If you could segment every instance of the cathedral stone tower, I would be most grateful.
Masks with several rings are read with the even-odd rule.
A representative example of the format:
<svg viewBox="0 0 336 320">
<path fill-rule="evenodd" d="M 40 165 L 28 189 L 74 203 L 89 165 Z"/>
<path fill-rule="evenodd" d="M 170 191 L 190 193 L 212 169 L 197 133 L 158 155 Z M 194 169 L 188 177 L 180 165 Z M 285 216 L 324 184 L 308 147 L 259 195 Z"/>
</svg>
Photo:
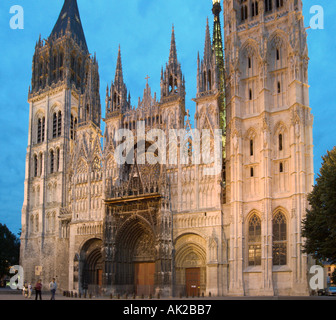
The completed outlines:
<svg viewBox="0 0 336 320">
<path fill-rule="evenodd" d="M 26 281 L 31 281 L 43 273 L 46 282 L 57 274 L 61 285 L 67 284 L 67 271 L 62 268 L 62 262 L 68 261 L 68 250 L 69 222 L 72 214 L 68 206 L 70 194 L 69 189 L 69 168 L 75 141 L 78 137 L 77 128 L 90 121 L 96 126 L 100 127 L 99 79 L 97 63 L 95 59 L 90 58 L 81 22 L 76 0 L 65 0 L 64 4 L 58 19 L 48 39 L 43 41 L 39 39 L 36 45 L 33 59 L 32 74 L 32 81 L 28 98 L 30 108 L 29 135 L 26 162 L 25 193 L 22 214 L 22 233 L 21 258 L 24 268 Z"/>
<path fill-rule="evenodd" d="M 162 68 L 161 77 L 161 111 L 168 121 L 168 129 L 178 129 L 183 128 L 183 126 L 185 115 L 185 80 L 181 69 L 181 65 L 178 61 L 174 27 L 173 25 L 171 40 L 169 59 L 168 63 L 167 63 L 164 71 Z"/>
<path fill-rule="evenodd" d="M 311 191 L 313 183 L 312 129 L 313 121 L 309 105 L 307 69 L 308 65 L 308 56 L 306 34 L 303 21 L 301 0 L 224 0 L 225 36 L 225 47 L 227 90 L 226 100 L 227 104 L 227 196 L 230 209 L 227 217 L 230 223 L 230 267 L 229 292 L 240 295 L 269 294 L 307 294 L 307 257 L 302 251 L 301 221 L 304 217 L 307 204 L 306 194 Z"/>
</svg>

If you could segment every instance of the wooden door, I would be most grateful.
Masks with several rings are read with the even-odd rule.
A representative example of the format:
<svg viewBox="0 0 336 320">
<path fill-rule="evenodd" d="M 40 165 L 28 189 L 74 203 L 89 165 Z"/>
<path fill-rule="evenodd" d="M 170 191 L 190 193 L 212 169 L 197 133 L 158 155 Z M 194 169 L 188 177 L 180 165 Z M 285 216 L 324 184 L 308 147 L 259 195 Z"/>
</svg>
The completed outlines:
<svg viewBox="0 0 336 320">
<path fill-rule="evenodd" d="M 198 296 L 199 293 L 200 295 L 200 268 L 190 268 L 186 269 L 186 291 L 188 296 Z"/>
<path fill-rule="evenodd" d="M 154 279 L 155 267 L 155 263 L 136 263 L 135 266 L 135 286 L 136 294 L 139 295 L 147 295 L 154 294 Z"/>
<path fill-rule="evenodd" d="M 102 275 L 103 271 L 102 269 L 98 269 L 97 272 L 97 282 L 98 286 L 102 286 Z"/>
</svg>

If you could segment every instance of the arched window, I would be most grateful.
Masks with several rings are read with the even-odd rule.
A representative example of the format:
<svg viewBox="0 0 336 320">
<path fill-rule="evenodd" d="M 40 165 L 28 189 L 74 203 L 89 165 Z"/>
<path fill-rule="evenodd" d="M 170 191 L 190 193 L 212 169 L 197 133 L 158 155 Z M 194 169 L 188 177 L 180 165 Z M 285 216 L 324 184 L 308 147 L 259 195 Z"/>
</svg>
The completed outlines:
<svg viewBox="0 0 336 320">
<path fill-rule="evenodd" d="M 42 120 L 42 130 L 41 134 L 42 142 L 46 141 L 45 140 L 45 117 L 43 117 Z"/>
<path fill-rule="evenodd" d="M 60 137 L 62 132 L 62 113 L 60 110 L 58 113 L 58 118 L 57 122 L 58 120 L 57 124 L 58 122 L 57 127 L 57 136 Z"/>
<path fill-rule="evenodd" d="M 249 249 L 248 256 L 248 262 L 249 266 L 256 266 L 261 265 L 261 220 L 255 213 L 250 219 L 248 225 L 248 251 Z"/>
<path fill-rule="evenodd" d="M 39 176 L 43 175 L 42 174 L 43 162 L 43 156 L 41 152 L 39 155 Z"/>
<path fill-rule="evenodd" d="M 252 166 L 250 169 L 250 177 L 254 177 L 254 169 Z"/>
<path fill-rule="evenodd" d="M 38 162 L 37 155 L 34 155 L 33 166 L 34 164 L 34 177 L 37 177 L 38 173 Z"/>
<path fill-rule="evenodd" d="M 60 63 L 59 61 L 60 68 L 59 71 L 59 77 L 61 81 L 63 78 L 63 68 L 64 54 L 65 53 L 61 52 L 59 58 Z"/>
<path fill-rule="evenodd" d="M 56 111 L 53 115 L 53 138 L 56 138 L 57 136 L 57 115 Z"/>
<path fill-rule="evenodd" d="M 37 143 L 41 143 L 42 141 L 42 120 L 40 117 L 38 120 L 37 135 Z"/>
<path fill-rule="evenodd" d="M 283 149 L 283 135 L 281 134 L 279 134 L 279 151 L 282 151 Z"/>
<path fill-rule="evenodd" d="M 39 64 L 39 74 L 40 78 L 41 78 L 43 74 L 43 62 L 42 60 Z M 42 82 L 42 80 L 40 79 L 40 85 Z"/>
<path fill-rule="evenodd" d="M 58 147 L 56 150 L 56 170 L 54 171 L 58 172 L 60 167 L 60 150 Z"/>
<path fill-rule="evenodd" d="M 249 89 L 249 100 L 251 101 L 253 98 L 252 89 Z"/>
<path fill-rule="evenodd" d="M 54 156 L 54 152 L 52 149 L 50 152 L 50 173 L 54 173 L 54 167 L 55 161 Z"/>
<path fill-rule="evenodd" d="M 259 12 L 258 7 L 258 1 L 252 1 L 251 6 L 251 13 L 252 17 L 257 16 Z"/>
<path fill-rule="evenodd" d="M 284 2 L 282 1 L 284 0 L 276 0 L 276 7 L 279 8 L 283 7 Z"/>
<path fill-rule="evenodd" d="M 242 7 L 242 16 L 243 14 L 242 18 L 242 22 L 243 21 L 247 20 L 248 16 L 248 9 L 246 5 Z"/>
<path fill-rule="evenodd" d="M 253 156 L 254 154 L 254 142 L 251 138 L 250 143 L 250 156 Z"/>
<path fill-rule="evenodd" d="M 74 137 L 74 118 L 72 114 L 71 115 L 70 130 L 70 137 L 73 141 Z"/>
<path fill-rule="evenodd" d="M 274 0 L 265 0 L 265 11 L 266 13 L 272 11 L 272 1 Z"/>
<path fill-rule="evenodd" d="M 54 53 L 53 60 L 53 71 L 55 71 L 57 67 L 57 53 Z"/>
<path fill-rule="evenodd" d="M 208 91 L 210 91 L 212 87 L 211 76 L 211 72 L 209 69 L 208 74 Z"/>
<path fill-rule="evenodd" d="M 247 0 L 241 0 L 241 5 L 242 3 L 241 10 L 241 21 L 244 22 L 248 17 L 248 8 L 246 2 L 247 4 Z"/>
<path fill-rule="evenodd" d="M 70 138 L 73 140 L 75 140 L 76 135 L 77 119 L 76 117 L 71 114 L 70 132 Z"/>
<path fill-rule="evenodd" d="M 281 85 L 280 81 L 278 81 L 277 86 L 277 93 L 280 94 L 281 92 Z"/>
<path fill-rule="evenodd" d="M 281 161 L 279 168 L 280 173 L 283 173 L 284 171 L 283 164 Z"/>
<path fill-rule="evenodd" d="M 86 120 L 87 122 L 90 118 L 90 107 L 88 103 L 86 106 Z M 116 106 L 118 103 L 118 101 L 117 100 L 116 102 Z M 117 97 L 115 98 L 118 100 L 117 98 Z"/>
<path fill-rule="evenodd" d="M 273 265 L 286 265 L 287 263 L 287 223 L 285 215 L 281 212 L 278 212 L 274 215 L 273 220 Z"/>
<path fill-rule="evenodd" d="M 74 140 L 76 140 L 76 136 L 77 124 L 77 118 L 75 118 L 74 125 Z"/>
<path fill-rule="evenodd" d="M 169 93 L 171 93 L 172 92 L 174 88 L 174 84 L 172 74 L 169 78 Z"/>
<path fill-rule="evenodd" d="M 59 61 L 61 62 L 59 63 L 60 67 L 63 67 L 64 53 L 62 52 L 60 52 Z"/>
<path fill-rule="evenodd" d="M 75 79 L 75 71 L 76 61 L 74 55 L 71 55 L 70 63 L 71 69 L 71 81 L 74 81 Z"/>
</svg>

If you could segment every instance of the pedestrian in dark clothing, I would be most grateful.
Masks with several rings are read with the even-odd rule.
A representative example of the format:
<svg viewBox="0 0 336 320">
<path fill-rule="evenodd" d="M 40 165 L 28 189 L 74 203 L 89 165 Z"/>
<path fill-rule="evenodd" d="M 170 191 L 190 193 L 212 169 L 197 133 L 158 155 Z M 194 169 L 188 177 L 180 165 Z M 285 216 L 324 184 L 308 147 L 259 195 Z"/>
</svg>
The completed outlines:
<svg viewBox="0 0 336 320">
<path fill-rule="evenodd" d="M 35 295 L 35 300 L 38 300 L 38 295 L 41 301 L 42 299 L 42 283 L 41 279 L 39 280 L 38 281 L 35 286 L 36 296 Z"/>
</svg>

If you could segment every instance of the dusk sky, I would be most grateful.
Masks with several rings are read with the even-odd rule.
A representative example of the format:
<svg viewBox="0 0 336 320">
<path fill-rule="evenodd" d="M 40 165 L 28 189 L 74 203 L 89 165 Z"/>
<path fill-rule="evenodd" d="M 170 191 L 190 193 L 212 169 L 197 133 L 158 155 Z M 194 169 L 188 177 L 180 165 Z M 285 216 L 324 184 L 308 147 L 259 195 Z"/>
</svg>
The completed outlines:
<svg viewBox="0 0 336 320">
<path fill-rule="evenodd" d="M 126 1 L 106 0 L 78 0 L 81 19 L 89 49 L 92 54 L 96 53 L 99 64 L 101 91 L 102 115 L 104 119 L 106 87 L 114 77 L 118 48 L 120 43 L 125 83 L 131 94 L 133 107 L 137 105 L 138 97 L 142 97 L 147 75 L 153 92 L 160 96 L 160 80 L 161 68 L 168 61 L 172 26 L 174 23 L 178 56 L 186 81 L 186 105 L 193 118 L 195 103 L 191 100 L 196 94 L 197 51 L 203 55 L 206 21 L 207 17 L 212 21 L 212 0 L 130 0 Z M 36 42 L 41 34 L 42 39 L 48 38 L 59 15 L 64 0 L 1 0 L 0 5 L 0 42 L 1 48 L 0 71 L 0 127 L 1 133 L 0 144 L 1 148 L 0 159 L 0 223 L 6 224 L 13 233 L 17 234 L 21 226 L 21 213 L 24 191 L 25 161 L 28 138 L 29 106 L 27 99 L 29 86 L 31 82 L 32 59 Z M 310 62 L 309 68 L 310 104 L 314 118 L 314 156 L 315 174 L 320 170 L 322 156 L 335 145 L 335 118 L 336 99 L 333 95 L 335 90 L 336 52 L 336 9 L 334 1 L 320 0 L 304 0 L 305 27 L 309 26 L 310 19 L 315 15 L 310 13 L 312 5 L 321 5 L 324 10 L 324 30 L 308 30 L 308 43 Z M 12 16 L 9 9 L 14 5 L 21 5 L 24 10 L 24 30 L 12 30 L 9 23 Z"/>
</svg>

